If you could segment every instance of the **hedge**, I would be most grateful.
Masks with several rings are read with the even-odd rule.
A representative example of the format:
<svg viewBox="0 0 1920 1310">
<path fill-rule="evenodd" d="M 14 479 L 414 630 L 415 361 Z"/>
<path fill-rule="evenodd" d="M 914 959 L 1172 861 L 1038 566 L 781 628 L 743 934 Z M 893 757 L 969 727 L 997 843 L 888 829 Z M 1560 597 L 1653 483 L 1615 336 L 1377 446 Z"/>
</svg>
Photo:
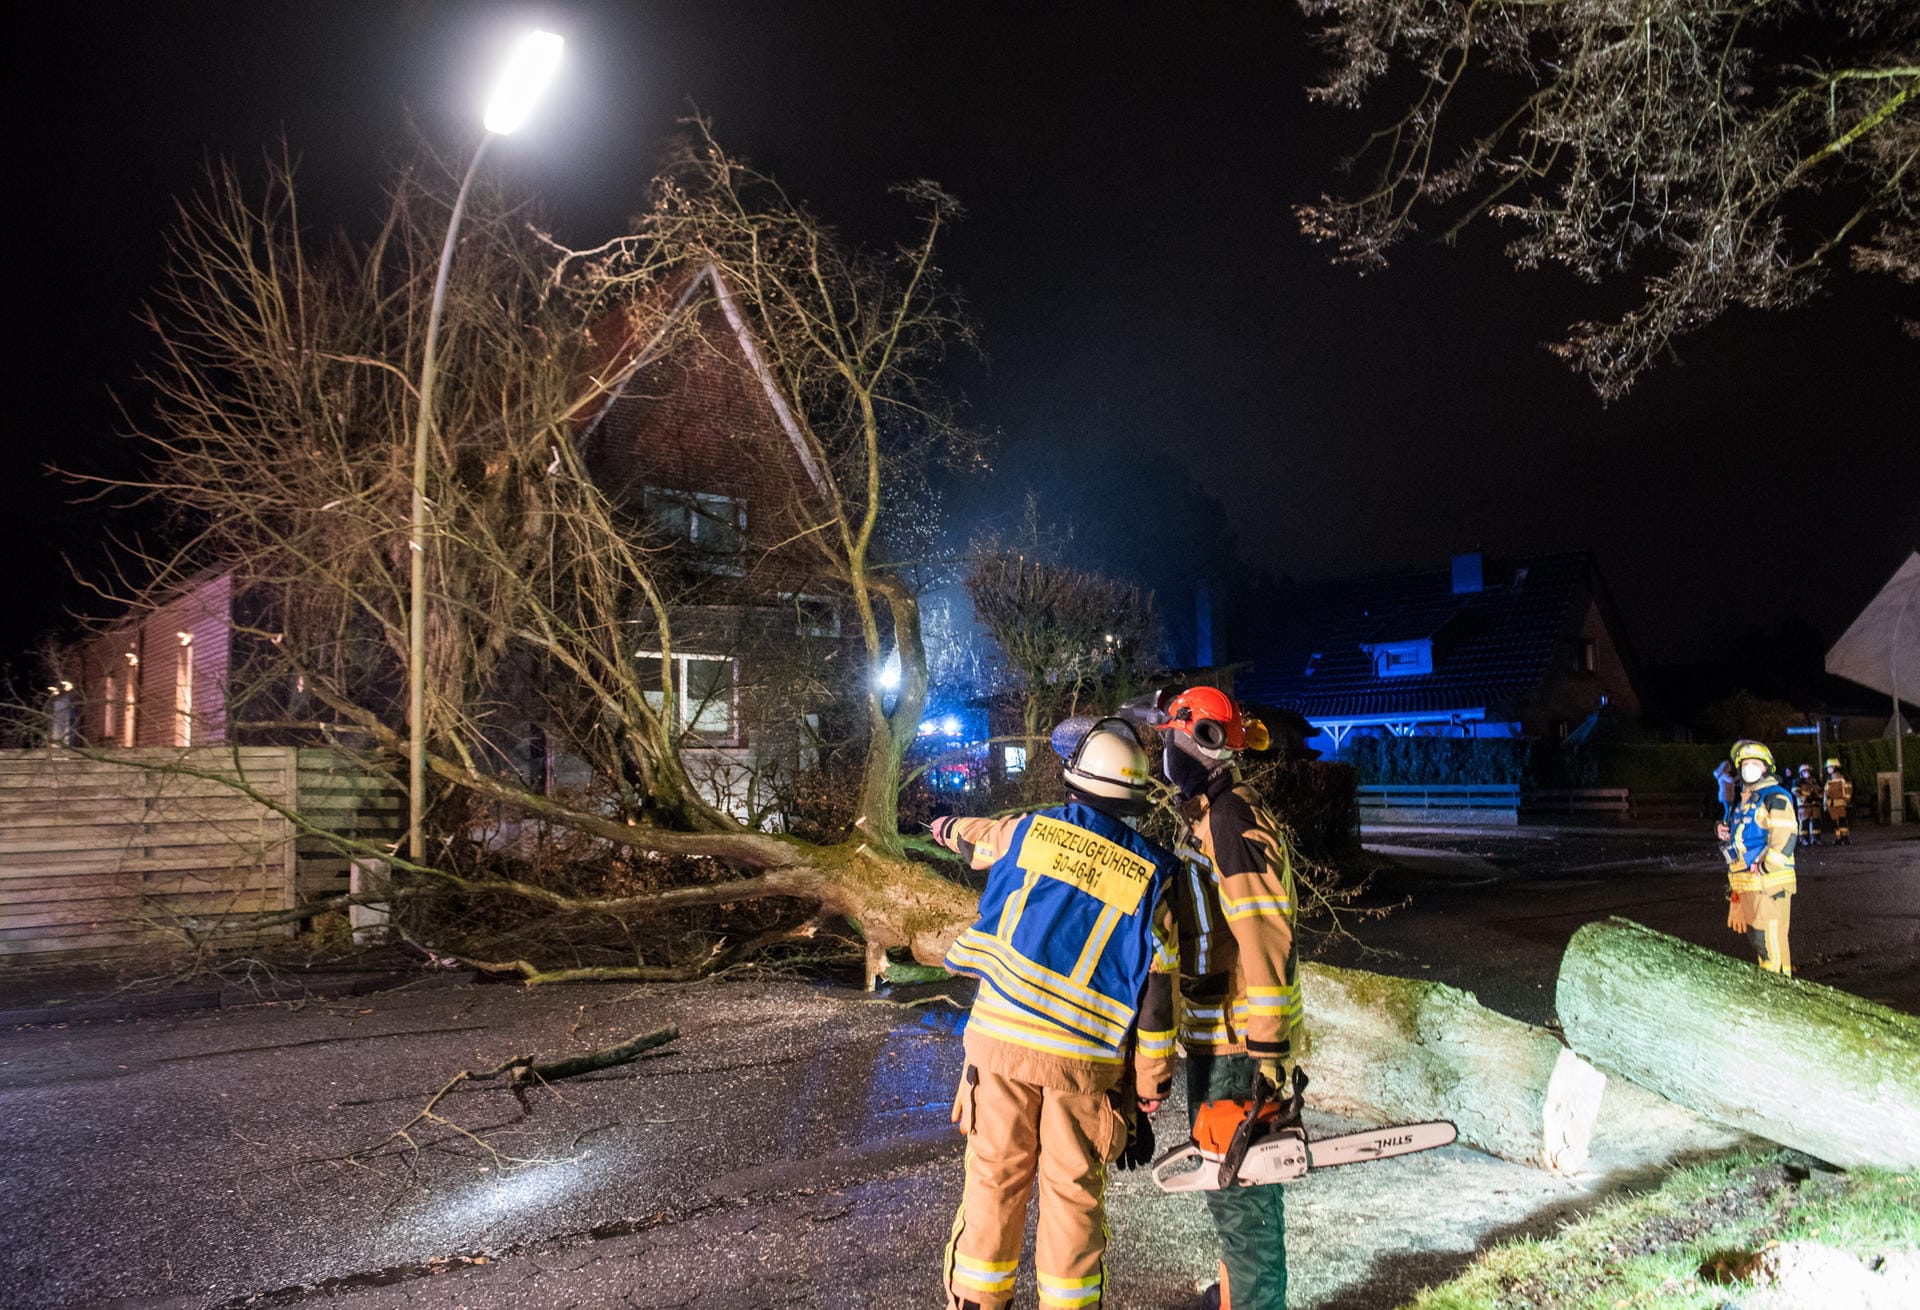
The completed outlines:
<svg viewBox="0 0 1920 1310">
<path fill-rule="evenodd" d="M 1245 779 L 1293 834 L 1298 849 L 1309 858 L 1328 862 L 1352 850 L 1358 843 L 1357 781 L 1354 769 L 1343 762 L 1322 760 L 1251 765 Z"/>
<path fill-rule="evenodd" d="M 1566 748 L 1549 761 L 1539 785 L 1623 788 L 1647 792 L 1711 792 L 1715 768 L 1727 755 L 1729 744 L 1707 743 L 1685 744 L 1606 743 Z M 1867 806 L 1872 802 L 1876 773 L 1894 771 L 1893 742 L 1879 739 L 1827 744 L 1827 755 L 1840 757 L 1844 771 L 1855 786 L 1858 805 Z M 1824 777 L 1824 763 L 1810 738 L 1794 738 L 1769 746 L 1782 770 L 1796 770 L 1801 763 L 1809 763 Z M 1920 759 L 1910 759 L 1907 766 L 1908 790 L 1920 773 Z M 1920 755 L 1920 749 L 1909 749 L 1909 755 Z"/>
<path fill-rule="evenodd" d="M 1360 785 L 1425 785 L 1443 783 L 1466 785 L 1526 785 L 1534 781 L 1537 742 L 1526 738 L 1361 737 L 1349 741 L 1340 757 L 1352 765 Z"/>
</svg>

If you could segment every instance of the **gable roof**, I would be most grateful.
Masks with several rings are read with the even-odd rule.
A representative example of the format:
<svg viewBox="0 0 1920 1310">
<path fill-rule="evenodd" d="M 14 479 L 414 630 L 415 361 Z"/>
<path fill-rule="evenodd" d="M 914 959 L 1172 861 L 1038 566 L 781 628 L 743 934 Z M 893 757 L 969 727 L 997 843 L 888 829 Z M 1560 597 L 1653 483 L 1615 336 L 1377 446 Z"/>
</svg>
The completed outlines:
<svg viewBox="0 0 1920 1310">
<path fill-rule="evenodd" d="M 1274 632 L 1253 652 L 1252 669 L 1237 680 L 1236 692 L 1247 699 L 1291 709 L 1315 719 L 1472 711 L 1512 703 L 1537 688 L 1550 670 L 1555 643 L 1594 591 L 1594 565 L 1585 551 L 1484 562 L 1482 590 L 1455 595 L 1451 567 L 1384 573 L 1295 587 L 1275 599 Z M 1384 678 L 1378 675 L 1369 646 L 1430 640 L 1432 672 Z"/>
<path fill-rule="evenodd" d="M 583 450 L 589 449 L 603 422 L 631 392 L 637 380 L 668 348 L 668 335 L 676 319 L 697 303 L 696 296 L 705 287 L 711 294 L 710 304 L 717 304 L 725 319 L 729 336 L 738 344 L 776 423 L 787 437 L 801 469 L 816 490 L 826 492 L 825 475 L 803 435 L 789 403 L 779 387 L 727 283 L 713 263 L 698 269 L 687 281 L 657 329 L 646 340 L 626 343 L 633 348 L 632 358 L 623 365 L 607 385 L 604 399 L 582 428 L 578 439 Z"/>
</svg>

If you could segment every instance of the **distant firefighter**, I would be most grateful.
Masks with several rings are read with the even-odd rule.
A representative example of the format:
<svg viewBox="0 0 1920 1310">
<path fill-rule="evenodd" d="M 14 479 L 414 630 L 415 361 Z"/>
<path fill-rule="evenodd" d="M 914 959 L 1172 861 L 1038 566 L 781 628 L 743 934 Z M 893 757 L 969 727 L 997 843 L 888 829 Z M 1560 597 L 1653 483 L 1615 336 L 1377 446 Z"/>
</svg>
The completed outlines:
<svg viewBox="0 0 1920 1310">
<path fill-rule="evenodd" d="M 1792 972 L 1788 940 L 1791 900 L 1796 889 L 1795 856 L 1799 824 L 1792 795 L 1774 774 L 1775 765 L 1770 750 L 1762 743 L 1743 739 L 1733 745 L 1729 756 L 1743 789 L 1730 820 L 1717 827 L 1729 871 L 1729 928 L 1745 934 L 1756 952 L 1761 969 L 1790 976 Z"/>
<path fill-rule="evenodd" d="M 1850 845 L 1848 822 L 1848 811 L 1853 793 L 1853 783 L 1844 775 L 1839 758 L 1829 758 L 1825 762 L 1827 776 L 1824 791 L 1824 806 L 1830 828 L 1837 845 Z"/>
<path fill-rule="evenodd" d="M 1800 822 L 1800 836 L 1811 845 L 1819 845 L 1819 821 L 1824 801 L 1824 789 L 1811 764 L 1801 764 L 1798 769 L 1798 777 L 1794 790 Z"/>
</svg>

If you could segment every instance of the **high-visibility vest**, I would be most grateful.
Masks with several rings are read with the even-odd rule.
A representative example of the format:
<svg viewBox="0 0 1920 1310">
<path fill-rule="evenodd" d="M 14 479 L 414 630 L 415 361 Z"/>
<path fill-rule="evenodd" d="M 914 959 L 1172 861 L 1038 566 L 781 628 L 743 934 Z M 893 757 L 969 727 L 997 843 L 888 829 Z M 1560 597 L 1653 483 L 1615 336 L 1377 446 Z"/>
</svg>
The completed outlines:
<svg viewBox="0 0 1920 1310">
<path fill-rule="evenodd" d="M 1794 890 L 1796 886 L 1795 853 L 1798 837 L 1798 818 L 1792 793 L 1776 780 L 1769 779 L 1741 799 L 1729 823 L 1729 844 L 1738 859 L 1738 867 L 1730 868 L 1729 880 L 1733 891 Z M 1788 804 L 1783 820 L 1789 832 L 1784 845 L 1771 855 L 1774 868 L 1765 868 L 1762 863 L 1769 855 L 1768 835 L 1772 823 L 1782 821 L 1770 818 L 1769 802 L 1776 797 L 1784 797 Z"/>
<path fill-rule="evenodd" d="M 1071 803 L 1037 812 L 1021 820 L 1007 849 L 990 868 L 977 922 L 959 936 L 945 956 L 948 968 L 984 979 L 1005 1001 L 1116 1051 L 1133 1027 L 1155 950 L 1154 918 L 1177 863 L 1174 857 L 1112 817 L 1084 805 Z"/>
</svg>

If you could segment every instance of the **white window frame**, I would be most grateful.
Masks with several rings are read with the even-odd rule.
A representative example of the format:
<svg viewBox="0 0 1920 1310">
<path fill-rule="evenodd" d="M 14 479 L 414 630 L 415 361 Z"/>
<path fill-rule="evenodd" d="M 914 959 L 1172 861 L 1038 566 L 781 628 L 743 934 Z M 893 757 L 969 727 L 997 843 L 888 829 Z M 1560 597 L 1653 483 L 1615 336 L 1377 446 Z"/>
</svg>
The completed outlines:
<svg viewBox="0 0 1920 1310">
<path fill-rule="evenodd" d="M 1024 773 L 1027 767 L 1028 749 L 1025 745 L 1004 745 L 1003 750 L 1003 764 L 1006 775 L 1010 777 Z"/>
<path fill-rule="evenodd" d="M 671 680 L 675 701 L 672 724 L 676 730 L 717 747 L 741 744 L 744 738 L 739 713 L 739 660 L 733 655 L 676 652 L 670 658 L 674 668 Z M 713 702 L 704 702 L 696 709 L 690 702 L 688 665 L 695 661 L 727 663 L 732 671 L 726 705 L 728 725 L 722 733 L 694 726 L 697 714 L 708 709 Z M 643 649 L 635 652 L 636 660 L 664 660 L 669 658 L 660 651 Z M 642 691 L 649 705 L 658 712 L 660 693 L 651 684 Z"/>
</svg>

